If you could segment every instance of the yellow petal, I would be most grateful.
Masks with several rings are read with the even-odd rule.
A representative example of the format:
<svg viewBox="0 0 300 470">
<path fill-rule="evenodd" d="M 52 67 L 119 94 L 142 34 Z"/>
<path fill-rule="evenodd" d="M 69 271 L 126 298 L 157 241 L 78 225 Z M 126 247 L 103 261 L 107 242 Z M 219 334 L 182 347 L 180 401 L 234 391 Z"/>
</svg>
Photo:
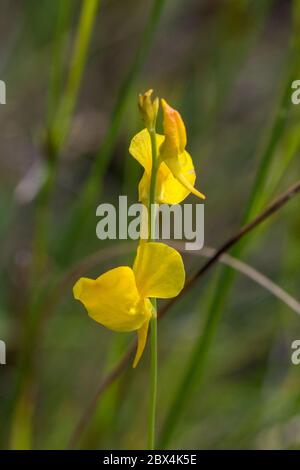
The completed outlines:
<svg viewBox="0 0 300 470">
<path fill-rule="evenodd" d="M 177 296 L 184 286 L 185 274 L 183 262 L 180 254 L 174 249 L 162 243 L 149 242 L 139 246 L 133 268 L 135 274 L 137 287 L 141 297 L 169 298 Z"/>
<path fill-rule="evenodd" d="M 186 187 L 176 178 L 168 167 L 165 162 L 162 162 L 159 167 L 157 174 L 156 195 L 156 201 L 160 204 L 179 204 L 190 194 L 191 190 Z M 184 151 L 179 157 L 182 173 L 190 185 L 194 186 L 196 176 L 192 160 L 188 152 Z M 150 178 L 145 171 L 139 183 L 139 200 L 144 202 L 147 206 L 149 195 Z"/>
<path fill-rule="evenodd" d="M 147 337 L 149 324 L 149 320 L 147 320 L 139 329 L 137 332 L 138 338 L 138 343 L 136 353 L 133 364 L 134 369 L 137 365 L 142 355 L 145 348 Z"/>
<path fill-rule="evenodd" d="M 175 153 L 182 153 L 186 146 L 187 141 L 185 125 L 178 111 L 169 106 L 165 99 L 161 100 L 163 112 L 163 124 L 164 132 L 166 139 L 165 145 L 169 147 L 170 150 L 173 149 Z"/>
<path fill-rule="evenodd" d="M 163 123 L 165 139 L 160 149 L 160 156 L 163 161 L 171 172 L 173 176 L 177 181 L 186 191 L 181 190 L 182 195 L 178 190 L 178 199 L 183 196 L 182 200 L 191 192 L 201 199 L 205 199 L 204 195 L 194 188 L 195 179 L 192 174 L 194 169 L 193 170 L 192 160 L 190 160 L 190 167 L 188 172 L 186 167 L 185 169 L 184 161 L 185 159 L 188 163 L 191 158 L 185 150 L 186 142 L 187 144 L 186 132 L 183 120 L 178 112 L 169 106 L 165 100 L 161 100 L 164 116 Z M 166 195 L 171 194 L 171 201 L 175 200 L 174 195 L 177 187 L 171 183 L 170 186 L 166 191 Z M 168 202 L 172 204 L 176 202 Z"/>
<path fill-rule="evenodd" d="M 141 298 L 137 289 L 134 273 L 132 269 L 126 266 L 116 268 L 109 271 L 100 276 L 95 280 L 87 278 L 80 278 L 76 283 L 73 288 L 74 297 L 82 302 L 88 312 L 89 316 L 99 323 L 108 328 L 115 331 L 131 331 L 138 330 L 141 326 L 151 315 L 151 310 L 150 312 L 145 309 L 145 303 Z"/>
<path fill-rule="evenodd" d="M 185 187 L 187 191 L 189 191 L 201 199 L 205 199 L 206 198 L 204 194 L 197 190 L 188 180 L 183 173 L 179 173 L 176 177 L 177 177 L 178 181 Z"/>
<path fill-rule="evenodd" d="M 179 204 L 190 194 L 191 190 L 181 183 L 173 174 L 165 162 L 161 163 L 157 176 L 157 202 L 163 204 Z M 192 160 L 188 152 L 184 151 L 179 157 L 179 160 L 182 174 L 184 175 L 189 184 L 193 187 L 196 179 L 195 171 Z"/>
<path fill-rule="evenodd" d="M 147 175 L 151 176 L 152 160 L 152 155 L 151 142 L 150 138 L 149 133 L 146 128 L 141 131 L 135 135 L 131 141 L 129 149 L 129 153 L 139 162 L 146 171 Z M 162 135 L 157 134 L 157 144 L 158 150 L 164 139 Z"/>
<path fill-rule="evenodd" d="M 193 184 L 191 180 L 189 179 L 187 174 L 183 169 L 181 161 L 181 156 L 177 157 L 179 158 L 167 157 L 164 160 L 164 162 L 167 166 L 173 175 L 184 188 L 189 192 L 191 192 L 198 197 L 202 199 L 205 199 L 205 195 L 200 192 L 196 189 L 195 189 Z"/>
<path fill-rule="evenodd" d="M 147 206 L 148 206 L 149 197 L 150 183 L 150 174 L 149 176 L 145 170 L 139 184 L 138 188 L 139 192 L 139 201 L 143 203 Z"/>
</svg>

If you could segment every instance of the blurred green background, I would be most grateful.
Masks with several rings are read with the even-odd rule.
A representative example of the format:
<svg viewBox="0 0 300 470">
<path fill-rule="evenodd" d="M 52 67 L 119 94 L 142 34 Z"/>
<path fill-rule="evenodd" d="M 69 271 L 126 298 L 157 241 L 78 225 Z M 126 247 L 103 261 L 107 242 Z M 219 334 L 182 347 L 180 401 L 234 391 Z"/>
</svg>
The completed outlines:
<svg viewBox="0 0 300 470">
<path fill-rule="evenodd" d="M 217 247 L 278 194 L 299 178 L 300 108 L 290 103 L 291 80 L 300 79 L 300 9 L 298 1 L 244 0 L 40 0 L 0 0 L 0 78 L 7 84 L 7 104 L 0 107 L 0 234 L 1 238 L 0 337 L 7 344 L 7 365 L 0 365 L 0 448 L 65 449 L 81 415 L 93 396 L 102 378 L 119 359 L 134 335 L 112 333 L 91 320 L 72 296 L 72 282 L 80 275 L 96 276 L 108 269 L 132 261 L 133 253 L 124 242 L 104 242 L 96 239 L 96 207 L 103 202 L 116 202 L 119 195 L 126 194 L 136 203 L 140 168 L 127 152 L 131 137 L 143 127 L 137 109 L 137 94 L 151 88 L 180 112 L 187 126 L 188 148 L 196 166 L 198 188 L 205 193 L 205 245 Z M 237 448 L 296 448 L 300 446 L 300 367 L 291 364 L 291 342 L 300 338 L 300 320 L 298 314 L 249 278 L 216 265 L 159 323 L 159 375 L 158 420 L 159 447 L 216 449 Z M 85 430 L 75 444 L 79 448 L 140 449 L 146 446 L 149 379 L 148 349 L 136 371 L 130 368 L 102 395 Z M 295 198 L 279 213 L 256 230 L 232 253 L 269 277 L 297 299 L 300 291 L 299 199 Z M 204 261 L 200 256 L 184 255 L 187 274 L 194 273 Z M 85 265 L 86 257 L 97 251 L 97 259 Z"/>
</svg>

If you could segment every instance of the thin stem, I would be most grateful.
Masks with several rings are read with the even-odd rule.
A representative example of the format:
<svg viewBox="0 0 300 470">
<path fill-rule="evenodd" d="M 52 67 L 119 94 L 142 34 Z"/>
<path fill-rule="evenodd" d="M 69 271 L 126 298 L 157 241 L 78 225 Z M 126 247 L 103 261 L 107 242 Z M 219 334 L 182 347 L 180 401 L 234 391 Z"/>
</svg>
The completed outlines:
<svg viewBox="0 0 300 470">
<path fill-rule="evenodd" d="M 151 338 L 150 341 L 151 359 L 150 372 L 151 383 L 150 396 L 149 421 L 148 432 L 148 450 L 155 450 L 155 436 L 156 414 L 157 390 L 157 374 L 158 368 L 157 345 L 157 316 L 156 311 L 157 307 L 156 303 L 156 299 L 153 299 L 152 302 L 155 312 L 152 317 L 150 325 L 151 330 L 150 331 Z"/>
<path fill-rule="evenodd" d="M 148 435 L 148 446 L 149 450 L 155 450 L 155 436 L 156 414 L 157 390 L 157 312 L 157 306 L 156 299 L 152 298 L 153 311 L 153 315 L 150 322 L 150 334 L 151 338 L 150 343 L 151 354 L 150 375 L 150 405 L 149 412 Z M 148 235 L 149 241 L 155 241 L 156 213 L 156 185 L 158 162 L 157 147 L 155 123 L 154 122 L 154 127 L 148 130 L 151 139 L 152 161 L 151 178 L 150 182 L 149 197 L 148 220 L 149 218 L 149 231 Z"/>
<path fill-rule="evenodd" d="M 149 241 L 155 241 L 156 209 L 156 205 L 155 207 L 156 201 L 156 185 L 158 161 L 157 150 L 156 133 L 155 129 L 150 129 L 149 132 L 151 141 L 152 157 L 152 165 L 149 195 Z"/>
</svg>

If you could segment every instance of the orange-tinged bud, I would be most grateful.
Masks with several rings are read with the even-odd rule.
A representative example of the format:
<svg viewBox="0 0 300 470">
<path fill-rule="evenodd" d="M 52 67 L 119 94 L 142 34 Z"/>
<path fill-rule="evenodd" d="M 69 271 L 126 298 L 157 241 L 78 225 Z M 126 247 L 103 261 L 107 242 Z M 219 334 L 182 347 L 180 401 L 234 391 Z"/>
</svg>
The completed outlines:
<svg viewBox="0 0 300 470">
<path fill-rule="evenodd" d="M 159 106 L 159 99 L 155 97 L 154 101 L 151 100 L 151 96 L 154 90 L 150 89 L 142 95 L 140 93 L 138 100 L 138 104 L 141 115 L 146 127 L 149 129 L 154 129 L 158 112 Z"/>
<path fill-rule="evenodd" d="M 178 154 L 183 152 L 186 146 L 187 141 L 185 125 L 178 111 L 174 109 L 163 99 L 161 99 L 162 106 L 163 112 L 163 122 L 164 134 L 166 138 L 166 145 L 169 151 L 173 151 L 172 150 Z"/>
<path fill-rule="evenodd" d="M 174 109 L 163 99 L 161 100 L 163 112 L 163 124 L 165 139 L 160 148 L 160 158 L 167 166 L 176 180 L 189 192 L 191 192 L 201 199 L 205 199 L 204 195 L 194 188 L 194 184 L 189 179 L 182 164 L 184 159 L 182 157 L 187 154 L 185 149 L 187 142 L 186 129 L 183 121 L 178 111 Z"/>
</svg>

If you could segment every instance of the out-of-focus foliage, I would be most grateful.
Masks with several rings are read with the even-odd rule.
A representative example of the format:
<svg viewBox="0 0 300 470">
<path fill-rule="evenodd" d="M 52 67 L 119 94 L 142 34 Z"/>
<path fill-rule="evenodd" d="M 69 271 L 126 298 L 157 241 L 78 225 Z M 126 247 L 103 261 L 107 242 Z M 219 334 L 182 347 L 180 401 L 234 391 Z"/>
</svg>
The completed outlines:
<svg viewBox="0 0 300 470">
<path fill-rule="evenodd" d="M 0 337 L 7 345 L 7 364 L 0 369 L 0 447 L 65 448 L 83 409 L 93 394 L 101 378 L 120 357 L 131 337 L 113 334 L 90 320 L 72 297 L 71 283 L 65 278 L 75 264 L 97 250 L 103 250 L 103 262 L 79 275 L 95 276 L 121 263 L 131 265 L 132 255 L 117 241 L 104 242 L 97 239 L 95 209 L 102 202 L 118 203 L 118 195 L 129 194 L 130 201 L 136 202 L 141 169 L 128 153 L 129 140 L 142 126 L 137 108 L 137 94 L 151 88 L 178 108 L 186 124 L 189 144 L 187 149 L 193 156 L 199 187 L 207 197 L 205 204 L 205 243 L 210 246 L 218 246 L 239 227 L 251 194 L 265 144 L 277 112 L 279 100 L 291 66 L 292 1 L 152 0 L 100 1 L 93 11 L 87 12 L 81 38 L 86 34 L 86 51 L 81 41 L 71 85 L 68 81 L 84 1 L 71 0 L 2 0 L 0 20 L 0 78 L 7 84 L 7 105 L 0 105 L 0 234 L 1 238 Z M 247 278 L 238 275 L 229 293 L 201 382 L 196 379 L 170 444 L 171 448 L 293 448 L 300 445 L 299 369 L 291 364 L 291 343 L 300 336 L 300 320 L 295 313 Z M 146 353 L 135 371 L 129 369 L 103 396 L 89 425 L 80 442 L 82 448 L 143 448 L 145 444 L 148 386 L 148 357 Z M 158 426 L 161 430 L 194 344 L 202 333 L 208 305 L 215 288 L 216 268 L 170 311 L 159 325 L 159 371 Z M 295 296 L 299 296 L 299 202 L 296 198 L 281 213 L 250 236 L 243 258 Z M 270 150 L 270 165 L 260 193 L 259 208 L 299 177 L 299 108 L 288 106 L 289 110 L 275 145 Z M 65 129 L 68 111 L 70 120 L 64 141 L 56 148 L 52 131 Z M 185 256 L 185 267 L 190 275 L 202 262 L 198 256 Z M 70 106 L 68 91 L 75 101 Z"/>
</svg>

